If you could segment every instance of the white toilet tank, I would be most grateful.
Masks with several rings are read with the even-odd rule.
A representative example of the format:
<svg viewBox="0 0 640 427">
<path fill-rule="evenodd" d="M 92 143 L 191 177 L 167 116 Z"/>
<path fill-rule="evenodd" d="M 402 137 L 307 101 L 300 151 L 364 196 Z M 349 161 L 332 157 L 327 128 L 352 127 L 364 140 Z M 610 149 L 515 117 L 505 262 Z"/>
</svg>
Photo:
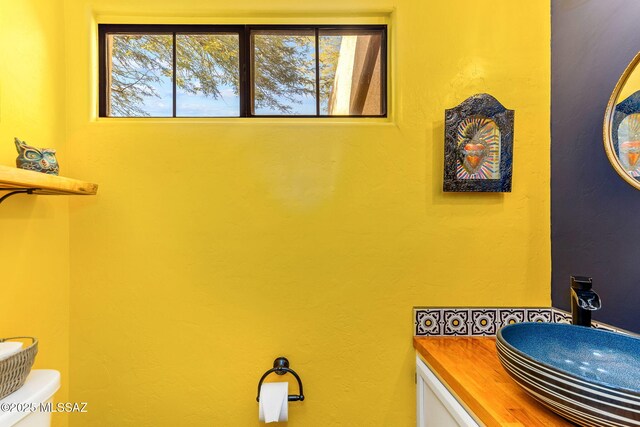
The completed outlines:
<svg viewBox="0 0 640 427">
<path fill-rule="evenodd" d="M 38 411 L 32 412 L 32 409 L 40 408 L 40 405 L 51 401 L 54 394 L 60 387 L 60 373 L 55 370 L 32 370 L 24 384 L 20 389 L 0 400 L 0 427 L 49 427 L 51 423 L 51 413 Z M 9 411 L 6 411 L 7 408 L 13 408 Z"/>
</svg>

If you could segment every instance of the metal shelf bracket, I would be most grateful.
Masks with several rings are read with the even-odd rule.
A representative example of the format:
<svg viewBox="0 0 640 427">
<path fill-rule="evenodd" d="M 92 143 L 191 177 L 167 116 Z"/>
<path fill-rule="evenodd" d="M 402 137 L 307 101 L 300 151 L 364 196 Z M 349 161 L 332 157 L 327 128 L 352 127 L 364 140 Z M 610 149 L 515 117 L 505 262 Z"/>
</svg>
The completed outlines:
<svg viewBox="0 0 640 427">
<path fill-rule="evenodd" d="M 0 204 L 8 198 L 14 195 L 19 194 L 32 194 L 39 189 L 34 188 L 30 188 L 28 189 L 24 189 L 12 191 L 0 197 Z M 6 189 L 0 188 L 0 190 L 9 190 L 11 189 Z"/>
</svg>

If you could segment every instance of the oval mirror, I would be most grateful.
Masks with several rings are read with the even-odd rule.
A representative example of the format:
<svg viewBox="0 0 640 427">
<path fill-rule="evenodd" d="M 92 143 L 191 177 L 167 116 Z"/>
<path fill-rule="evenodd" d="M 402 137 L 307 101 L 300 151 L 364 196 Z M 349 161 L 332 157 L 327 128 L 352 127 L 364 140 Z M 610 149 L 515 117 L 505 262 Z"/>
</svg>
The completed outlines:
<svg viewBox="0 0 640 427">
<path fill-rule="evenodd" d="M 604 119 L 603 134 L 605 149 L 610 162 L 619 175 L 635 188 L 640 189 L 640 65 L 640 51 L 627 67 L 617 83 L 609 100 Z"/>
</svg>

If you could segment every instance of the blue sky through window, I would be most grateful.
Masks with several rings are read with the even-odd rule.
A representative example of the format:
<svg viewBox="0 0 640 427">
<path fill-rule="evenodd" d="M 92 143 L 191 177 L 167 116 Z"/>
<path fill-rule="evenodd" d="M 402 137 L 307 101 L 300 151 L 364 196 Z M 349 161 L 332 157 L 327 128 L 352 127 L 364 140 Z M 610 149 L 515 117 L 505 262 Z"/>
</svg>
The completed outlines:
<svg viewBox="0 0 640 427">
<path fill-rule="evenodd" d="M 210 96 L 189 94 L 182 90 L 178 89 L 177 94 L 177 116 L 188 117 L 199 117 L 203 116 L 216 117 L 223 117 L 227 116 L 236 117 L 240 115 L 240 100 L 238 95 L 234 93 L 234 89 L 230 86 L 220 86 L 220 95 L 217 100 Z"/>
</svg>

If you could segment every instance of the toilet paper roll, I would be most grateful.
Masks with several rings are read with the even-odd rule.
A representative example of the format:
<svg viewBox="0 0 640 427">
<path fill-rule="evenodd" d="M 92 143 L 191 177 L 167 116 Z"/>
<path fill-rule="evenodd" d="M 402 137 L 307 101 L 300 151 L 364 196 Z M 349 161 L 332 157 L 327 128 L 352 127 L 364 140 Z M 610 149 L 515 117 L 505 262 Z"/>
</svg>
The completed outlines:
<svg viewBox="0 0 640 427">
<path fill-rule="evenodd" d="M 288 382 L 272 382 L 270 383 L 263 383 L 260 389 L 259 412 L 259 421 L 266 423 L 288 421 Z"/>
</svg>

